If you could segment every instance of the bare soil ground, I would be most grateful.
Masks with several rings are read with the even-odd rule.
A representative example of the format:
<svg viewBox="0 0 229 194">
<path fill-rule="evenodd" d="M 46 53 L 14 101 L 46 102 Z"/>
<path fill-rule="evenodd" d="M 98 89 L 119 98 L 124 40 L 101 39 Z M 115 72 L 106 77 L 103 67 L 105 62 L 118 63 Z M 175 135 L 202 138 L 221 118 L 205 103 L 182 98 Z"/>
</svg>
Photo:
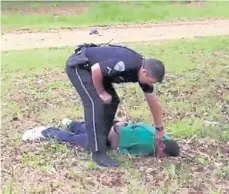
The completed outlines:
<svg viewBox="0 0 229 194">
<path fill-rule="evenodd" d="M 172 39 L 189 38 L 200 37 L 204 36 L 225 35 L 229 35 L 229 20 L 206 20 L 201 21 L 192 21 L 176 22 L 134 25 L 123 25 L 115 26 L 97 27 L 99 34 L 97 35 L 89 35 L 90 28 L 84 29 L 72 29 L 54 30 L 50 30 L 47 32 L 35 32 L 20 31 L 12 33 L 7 33 L 2 35 L 2 51 L 16 50 L 20 50 L 38 48 L 52 47 L 73 46 L 80 44 L 85 42 L 104 43 L 112 41 L 112 43 L 139 42 L 145 41 L 162 40 Z"/>
</svg>

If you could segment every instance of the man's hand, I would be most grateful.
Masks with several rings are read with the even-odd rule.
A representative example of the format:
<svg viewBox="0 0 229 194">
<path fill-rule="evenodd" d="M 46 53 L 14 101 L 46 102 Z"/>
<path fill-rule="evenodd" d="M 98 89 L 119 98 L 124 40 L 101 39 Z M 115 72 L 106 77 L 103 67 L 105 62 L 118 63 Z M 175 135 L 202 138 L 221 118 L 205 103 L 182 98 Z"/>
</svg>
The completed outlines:
<svg viewBox="0 0 229 194">
<path fill-rule="evenodd" d="M 106 92 L 105 91 L 99 94 L 99 95 L 101 99 L 102 99 L 105 104 L 109 104 L 111 102 L 112 98 L 112 96 Z"/>
</svg>

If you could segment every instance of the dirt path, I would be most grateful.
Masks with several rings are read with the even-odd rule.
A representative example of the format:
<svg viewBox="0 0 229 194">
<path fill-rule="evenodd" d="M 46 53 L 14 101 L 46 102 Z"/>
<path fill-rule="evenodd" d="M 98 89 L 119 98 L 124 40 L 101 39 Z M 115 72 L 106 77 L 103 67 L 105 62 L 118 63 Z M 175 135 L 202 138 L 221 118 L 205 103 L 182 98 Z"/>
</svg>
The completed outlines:
<svg viewBox="0 0 229 194">
<path fill-rule="evenodd" d="M 16 50 L 20 50 L 36 48 L 56 47 L 69 46 L 74 46 L 81 43 L 86 42 L 92 42 L 96 43 L 101 42 L 108 42 L 113 39 L 112 43 L 118 43 L 147 41 L 172 39 L 187 38 L 199 37 L 203 36 L 222 35 L 229 35 L 229 20 L 209 20 L 205 21 L 195 21 L 177 22 L 163 23 L 153 24 L 131 25 L 123 25 L 112 27 L 98 27 L 99 35 L 89 35 L 90 28 L 85 29 L 59 30 L 52 31 L 46 32 L 41 32 L 33 33 L 27 32 L 7 33 L 2 35 L 2 51 Z"/>
</svg>

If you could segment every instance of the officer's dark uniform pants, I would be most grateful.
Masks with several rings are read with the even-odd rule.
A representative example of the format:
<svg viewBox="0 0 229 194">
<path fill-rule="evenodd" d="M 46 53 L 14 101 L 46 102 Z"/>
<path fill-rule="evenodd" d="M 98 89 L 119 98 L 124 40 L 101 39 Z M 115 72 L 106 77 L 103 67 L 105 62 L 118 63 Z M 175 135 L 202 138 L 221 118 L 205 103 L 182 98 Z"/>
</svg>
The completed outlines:
<svg viewBox="0 0 229 194">
<path fill-rule="evenodd" d="M 80 96 L 84 107 L 84 113 L 88 137 L 88 144 L 89 148 L 92 152 L 99 151 L 106 151 L 107 147 L 106 144 L 109 132 L 112 125 L 115 114 L 119 103 L 119 99 L 111 83 L 103 83 L 105 89 L 112 97 L 112 102 L 109 104 L 105 104 L 99 96 L 93 84 L 92 77 L 90 71 L 77 67 L 72 67 L 68 64 L 77 59 L 77 55 L 73 54 L 68 60 L 66 66 L 66 72 L 71 82 Z"/>
</svg>

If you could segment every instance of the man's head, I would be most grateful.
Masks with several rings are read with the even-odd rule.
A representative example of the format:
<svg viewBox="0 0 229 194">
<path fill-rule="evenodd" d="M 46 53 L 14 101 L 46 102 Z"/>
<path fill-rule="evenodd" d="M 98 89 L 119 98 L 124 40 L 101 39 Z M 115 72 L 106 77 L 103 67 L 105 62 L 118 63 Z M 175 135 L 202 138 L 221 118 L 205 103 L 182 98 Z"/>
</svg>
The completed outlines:
<svg viewBox="0 0 229 194">
<path fill-rule="evenodd" d="M 159 60 L 154 58 L 143 59 L 143 64 L 139 72 L 139 81 L 143 84 L 147 84 L 152 85 L 158 82 L 161 83 L 163 81 L 165 73 L 165 69 L 164 64 Z"/>
<path fill-rule="evenodd" d="M 167 156 L 171 156 L 176 157 L 180 155 L 180 148 L 178 144 L 175 140 L 168 140 L 164 142 L 165 147 L 164 148 L 164 152 Z"/>
</svg>

